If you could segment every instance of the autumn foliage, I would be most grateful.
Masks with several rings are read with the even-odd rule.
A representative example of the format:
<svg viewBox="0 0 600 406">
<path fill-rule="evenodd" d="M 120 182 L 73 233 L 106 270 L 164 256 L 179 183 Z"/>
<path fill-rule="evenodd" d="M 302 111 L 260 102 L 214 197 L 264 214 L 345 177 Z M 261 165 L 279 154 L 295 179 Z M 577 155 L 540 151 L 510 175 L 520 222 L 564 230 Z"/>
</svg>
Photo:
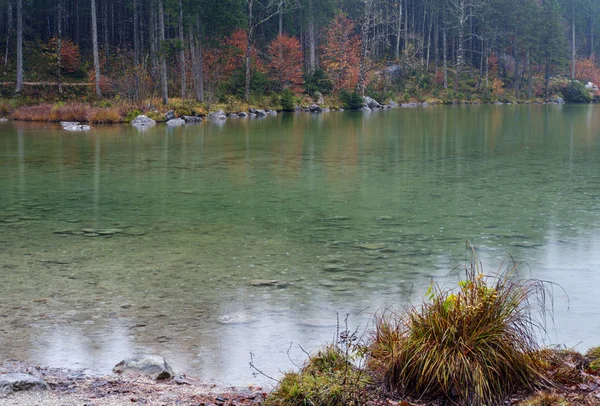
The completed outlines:
<svg viewBox="0 0 600 406">
<path fill-rule="evenodd" d="M 75 72 L 79 67 L 81 62 L 80 59 L 80 55 L 79 46 L 77 45 L 71 40 L 67 38 L 61 38 L 61 62 L 60 66 L 62 71 L 69 73 Z M 58 43 L 57 36 L 50 39 L 48 45 L 48 49 L 51 54 L 56 54 Z"/>
<path fill-rule="evenodd" d="M 268 54 L 271 60 L 268 65 L 269 71 L 274 80 L 277 84 L 280 90 L 291 89 L 296 92 L 300 92 L 303 81 L 302 62 L 302 53 L 300 44 L 297 38 L 281 34 L 276 37 L 268 46 Z"/>
<path fill-rule="evenodd" d="M 322 64 L 324 68 L 330 75 L 334 83 L 334 91 L 338 91 L 343 89 L 350 90 L 354 89 L 358 82 L 361 43 L 360 39 L 355 33 L 355 24 L 343 13 L 338 13 L 330 25 L 325 31 L 325 36 L 324 45 L 322 49 Z"/>
<path fill-rule="evenodd" d="M 576 79 L 585 83 L 590 82 L 600 86 L 600 67 L 598 67 L 594 58 L 583 59 L 577 60 L 575 65 Z"/>
</svg>

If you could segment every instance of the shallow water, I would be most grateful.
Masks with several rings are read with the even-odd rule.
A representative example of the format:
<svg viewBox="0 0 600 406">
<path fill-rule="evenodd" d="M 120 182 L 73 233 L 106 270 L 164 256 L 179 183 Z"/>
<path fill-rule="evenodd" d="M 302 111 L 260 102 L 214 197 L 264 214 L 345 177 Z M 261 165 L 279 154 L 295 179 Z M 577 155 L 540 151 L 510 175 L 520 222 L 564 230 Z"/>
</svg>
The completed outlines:
<svg viewBox="0 0 600 406">
<path fill-rule="evenodd" d="M 553 301 L 555 329 L 551 323 L 546 342 L 586 348 L 600 343 L 597 288 L 600 284 L 600 108 L 593 106 L 535 106 L 485 106 L 402 109 L 364 114 L 282 115 L 269 119 L 230 121 L 222 125 L 204 124 L 173 129 L 161 126 L 142 132 L 128 126 L 96 127 L 89 133 L 66 133 L 57 126 L 16 123 L 0 124 L 0 359 L 14 358 L 50 366 L 85 368 L 104 374 L 126 355 L 141 350 L 162 353 L 176 368 L 213 383 L 238 385 L 268 382 L 248 367 L 252 351 L 256 365 L 271 376 L 294 366 L 289 358 L 300 363 L 307 350 L 334 338 L 337 318 L 349 314 L 350 325 L 364 331 L 370 316 L 381 308 L 417 302 L 432 280 L 453 284 L 461 272 L 449 272 L 468 258 L 465 241 L 471 241 L 488 272 L 500 268 L 508 253 L 528 263 L 522 274 L 558 283 Z M 253 280 L 285 281 L 286 287 L 252 286 Z"/>
</svg>

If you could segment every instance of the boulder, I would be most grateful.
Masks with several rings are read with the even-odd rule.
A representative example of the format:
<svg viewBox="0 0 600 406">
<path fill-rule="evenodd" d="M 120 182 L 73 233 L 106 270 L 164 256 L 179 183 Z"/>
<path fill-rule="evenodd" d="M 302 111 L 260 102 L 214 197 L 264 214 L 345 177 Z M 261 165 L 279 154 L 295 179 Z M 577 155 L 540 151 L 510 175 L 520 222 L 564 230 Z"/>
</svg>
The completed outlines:
<svg viewBox="0 0 600 406">
<path fill-rule="evenodd" d="M 219 121 L 224 121 L 228 118 L 227 117 L 226 113 L 222 110 L 220 109 L 219 111 L 213 112 L 208 115 L 209 120 L 218 122 Z"/>
<path fill-rule="evenodd" d="M 565 103 L 564 99 L 560 97 L 556 97 L 553 101 L 554 103 L 559 104 L 565 104 Z"/>
<path fill-rule="evenodd" d="M 342 108 L 339 108 L 338 110 L 339 112 L 343 112 L 346 111 Z"/>
<path fill-rule="evenodd" d="M 148 127 L 156 125 L 156 121 L 144 115 L 141 115 L 137 117 L 130 123 L 133 125 L 137 127 Z"/>
<path fill-rule="evenodd" d="M 69 131 L 87 131 L 91 130 L 91 126 L 87 125 L 76 124 L 76 125 L 67 126 L 63 127 L 64 130 Z"/>
<path fill-rule="evenodd" d="M 176 118 L 175 113 L 173 110 L 171 110 L 166 113 L 165 117 L 167 121 L 172 120 Z"/>
<path fill-rule="evenodd" d="M 431 105 L 427 102 L 423 102 L 421 105 L 423 106 L 421 107 L 428 107 Z"/>
<path fill-rule="evenodd" d="M 192 123 L 190 124 L 196 123 L 200 123 L 203 121 L 202 117 L 198 116 L 183 116 L 183 120 L 184 119 L 186 123 Z"/>
<path fill-rule="evenodd" d="M 172 368 L 167 363 L 163 357 L 158 355 L 140 354 L 126 359 L 120 362 L 113 368 L 113 372 L 128 375 L 142 375 L 147 376 L 155 380 L 160 380 L 171 379 L 174 375 Z"/>
<path fill-rule="evenodd" d="M 332 111 L 329 109 L 331 108 L 326 107 L 322 109 L 322 112 L 325 113 Z"/>
<path fill-rule="evenodd" d="M 181 118 L 175 118 L 177 119 L 172 119 L 166 122 L 167 126 L 171 127 L 175 127 L 185 125 L 185 120 Z"/>
<path fill-rule="evenodd" d="M 6 396 L 15 392 L 33 390 L 45 390 L 49 389 L 48 384 L 41 379 L 32 375 L 23 373 L 10 373 L 8 374 L 0 375 L 0 395 Z"/>
<path fill-rule="evenodd" d="M 259 117 L 265 117 L 267 116 L 267 112 L 265 110 L 259 109 L 255 111 L 256 116 Z"/>
<path fill-rule="evenodd" d="M 0 122 L 6 122 L 9 120 L 7 118 L 3 117 L 1 119 L 0 117 Z"/>
<path fill-rule="evenodd" d="M 309 107 L 309 111 L 312 113 L 320 113 L 322 112 L 322 108 L 318 105 L 317 104 L 313 104 Z"/>
<path fill-rule="evenodd" d="M 270 110 L 269 109 L 268 114 L 272 116 L 277 116 L 278 114 L 277 110 Z"/>
<path fill-rule="evenodd" d="M 376 109 L 381 108 L 381 104 L 374 99 L 368 96 L 363 96 L 363 104 L 371 109 Z"/>
<path fill-rule="evenodd" d="M 362 106 L 359 110 L 361 111 L 370 112 L 371 110 L 372 109 L 367 106 Z"/>
<path fill-rule="evenodd" d="M 597 92 L 599 89 L 597 85 L 591 82 L 588 82 L 585 86 L 586 89 L 595 92 Z"/>
<path fill-rule="evenodd" d="M 392 100 L 389 104 L 390 108 L 395 108 L 399 107 L 398 103 L 397 102 Z"/>
<path fill-rule="evenodd" d="M 242 111 L 242 112 L 237 113 L 237 116 L 240 118 L 246 118 L 248 117 L 248 113 Z"/>
</svg>

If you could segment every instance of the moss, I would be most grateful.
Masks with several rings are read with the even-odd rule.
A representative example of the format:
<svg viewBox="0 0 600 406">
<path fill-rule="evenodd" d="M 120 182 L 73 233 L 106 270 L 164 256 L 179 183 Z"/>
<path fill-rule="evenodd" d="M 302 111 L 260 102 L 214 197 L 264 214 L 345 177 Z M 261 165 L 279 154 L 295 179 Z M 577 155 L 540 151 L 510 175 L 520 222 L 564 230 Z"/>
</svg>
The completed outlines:
<svg viewBox="0 0 600 406">
<path fill-rule="evenodd" d="M 555 393 L 549 392 L 541 392 L 527 399 L 520 403 L 523 406 L 566 406 L 570 404 L 568 400 L 563 396 Z"/>
<path fill-rule="evenodd" d="M 585 355 L 592 360 L 600 360 L 600 346 L 596 347 L 591 348 L 587 351 Z"/>
</svg>

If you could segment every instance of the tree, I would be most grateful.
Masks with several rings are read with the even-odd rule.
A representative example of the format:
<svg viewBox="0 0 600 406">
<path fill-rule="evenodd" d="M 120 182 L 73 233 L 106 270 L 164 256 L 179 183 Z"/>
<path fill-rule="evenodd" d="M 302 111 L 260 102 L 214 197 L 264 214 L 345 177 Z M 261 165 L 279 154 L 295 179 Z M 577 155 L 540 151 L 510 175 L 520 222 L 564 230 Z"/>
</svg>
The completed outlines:
<svg viewBox="0 0 600 406">
<path fill-rule="evenodd" d="M 342 89 L 353 90 L 356 86 L 358 81 L 360 58 L 360 38 L 354 33 L 355 27 L 354 23 L 343 13 L 338 13 L 330 25 L 325 30 L 325 41 L 322 54 L 323 66 L 334 81 L 334 91 L 338 91 Z"/>
<path fill-rule="evenodd" d="M 17 56 L 17 62 L 16 83 L 15 94 L 21 94 L 23 87 L 23 13 L 22 0 L 17 0 L 17 50 L 16 48 Z"/>
<path fill-rule="evenodd" d="M 100 77 L 100 66 L 98 44 L 96 9 L 96 4 L 95 0 L 91 0 L 91 13 L 92 31 L 93 53 L 94 62 L 95 78 L 95 89 L 97 97 L 102 97 L 102 93 L 100 85 L 101 78 Z"/>
<path fill-rule="evenodd" d="M 168 93 L 167 70 L 166 65 L 165 32 L 164 13 L 163 0 L 158 0 L 158 7 L 159 29 L 159 46 L 160 68 L 160 76 L 161 90 L 162 100 L 163 104 L 167 104 L 169 99 Z"/>
<path fill-rule="evenodd" d="M 281 34 L 276 37 L 268 46 L 268 54 L 271 60 L 268 65 L 269 71 L 274 80 L 278 85 L 278 90 L 282 90 L 299 87 L 302 83 L 302 55 L 300 43 L 296 38 Z"/>
</svg>

